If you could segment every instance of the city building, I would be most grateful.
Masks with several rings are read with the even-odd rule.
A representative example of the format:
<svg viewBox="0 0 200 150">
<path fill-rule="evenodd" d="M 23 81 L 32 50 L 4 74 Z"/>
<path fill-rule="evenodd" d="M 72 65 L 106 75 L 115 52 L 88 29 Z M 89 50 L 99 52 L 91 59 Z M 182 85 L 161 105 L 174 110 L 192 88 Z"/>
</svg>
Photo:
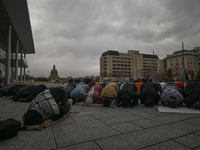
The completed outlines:
<svg viewBox="0 0 200 150">
<path fill-rule="evenodd" d="M 174 80 L 179 81 L 183 80 L 183 67 L 185 71 L 185 67 L 188 62 L 189 63 L 189 67 L 192 72 L 193 70 L 194 76 L 200 69 L 200 47 L 194 47 L 194 49 L 190 50 L 179 50 L 174 52 L 173 54 L 169 55 L 165 58 L 164 57 L 165 63 L 161 64 L 167 66 L 165 69 L 165 71 L 170 68 L 172 69 L 174 76 L 175 74 Z M 183 60 L 184 62 L 184 67 L 183 64 Z M 164 68 L 163 65 L 162 67 Z"/>
<path fill-rule="evenodd" d="M 117 51 L 111 50 L 107 50 L 109 51 L 104 52 L 100 58 L 100 81 L 102 82 L 107 80 L 112 81 L 126 81 L 135 80 L 139 78 L 139 77 L 143 77 L 147 75 L 151 75 L 149 76 L 154 77 L 159 73 L 160 65 L 160 61 L 157 55 L 149 54 L 142 54 L 138 52 L 140 51 L 134 50 L 130 50 L 129 49 L 127 53 L 121 53 Z"/>
<path fill-rule="evenodd" d="M 29 54 L 34 54 L 35 52 L 31 27 L 28 8 L 27 4 L 27 0 L 0 0 L 0 78 L 5 80 L 6 78 L 6 84 L 12 84 L 13 82 L 18 80 L 18 68 L 20 68 L 20 82 L 21 84 L 24 79 L 24 84 L 25 82 L 25 78 L 26 68 L 28 68 L 28 63 L 26 59 L 26 55 Z M 24 78 L 23 80 L 22 77 L 24 73 Z"/>
</svg>

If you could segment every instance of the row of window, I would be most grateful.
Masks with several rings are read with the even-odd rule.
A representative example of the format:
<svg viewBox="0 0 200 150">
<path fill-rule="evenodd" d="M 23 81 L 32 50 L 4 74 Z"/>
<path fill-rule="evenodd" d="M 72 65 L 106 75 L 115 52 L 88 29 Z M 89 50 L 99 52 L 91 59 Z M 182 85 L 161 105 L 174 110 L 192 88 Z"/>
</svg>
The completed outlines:
<svg viewBox="0 0 200 150">
<path fill-rule="evenodd" d="M 120 70 L 124 70 L 122 69 L 127 70 L 131 70 L 131 68 L 113 68 L 113 70 L 117 70 L 115 69 Z"/>
<path fill-rule="evenodd" d="M 147 63 L 143 62 L 143 64 L 146 64 L 153 65 L 153 63 Z M 154 63 L 154 65 L 157 65 L 157 63 Z"/>
<path fill-rule="evenodd" d="M 152 66 L 143 66 L 145 69 L 145 67 L 150 68 L 152 68 Z M 157 68 L 157 66 L 153 66 L 156 68 Z"/>
<path fill-rule="evenodd" d="M 121 59 L 128 60 L 132 60 L 130 58 L 122 57 L 111 57 L 114 59 Z"/>
<path fill-rule="evenodd" d="M 188 57 L 188 61 L 191 60 L 195 61 L 195 58 L 193 58 L 193 59 Z M 200 61 L 200 58 L 198 58 L 198 61 Z M 179 61 L 177 58 L 176 61 Z M 184 58 L 180 59 L 183 60 L 183 59 Z M 173 60 L 170 61 L 173 62 Z"/>
<path fill-rule="evenodd" d="M 125 65 L 121 64 L 113 64 L 113 66 L 126 66 L 131 67 L 131 65 L 129 65 L 123 64 Z"/>
<path fill-rule="evenodd" d="M 132 73 L 130 71 L 126 71 L 122 72 L 113 71 L 113 73 Z"/>
<path fill-rule="evenodd" d="M 147 59 L 143 59 L 143 61 L 152 61 L 153 63 L 153 60 Z M 154 62 L 157 62 L 157 60 L 154 60 Z"/>
<path fill-rule="evenodd" d="M 118 63 L 132 63 L 129 61 L 119 61 L 113 60 L 113 63 L 117 62 Z"/>
</svg>

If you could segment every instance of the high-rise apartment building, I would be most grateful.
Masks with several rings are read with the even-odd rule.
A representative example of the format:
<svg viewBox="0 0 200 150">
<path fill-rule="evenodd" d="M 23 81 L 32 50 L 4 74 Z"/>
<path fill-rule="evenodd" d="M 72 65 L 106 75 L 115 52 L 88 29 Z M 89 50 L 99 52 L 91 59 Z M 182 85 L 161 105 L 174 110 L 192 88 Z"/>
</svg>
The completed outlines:
<svg viewBox="0 0 200 150">
<path fill-rule="evenodd" d="M 120 53 L 117 51 L 111 50 L 107 50 L 109 51 L 104 52 L 100 58 L 100 80 L 103 81 L 107 80 L 116 81 L 126 81 L 135 80 L 140 77 L 143 76 L 149 75 L 153 77 L 155 74 L 159 72 L 160 66 L 160 61 L 157 55 L 149 54 L 142 54 L 138 52 L 140 51 L 134 50 L 130 50 L 129 49 L 127 53 Z"/>
</svg>

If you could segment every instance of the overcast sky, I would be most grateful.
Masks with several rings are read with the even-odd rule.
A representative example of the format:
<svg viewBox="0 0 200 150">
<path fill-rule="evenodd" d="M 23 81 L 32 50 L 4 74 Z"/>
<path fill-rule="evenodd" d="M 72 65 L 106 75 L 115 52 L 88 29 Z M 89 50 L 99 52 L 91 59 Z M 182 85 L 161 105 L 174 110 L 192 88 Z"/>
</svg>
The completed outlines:
<svg viewBox="0 0 200 150">
<path fill-rule="evenodd" d="M 184 41 L 184 47 L 189 50 L 200 45 L 200 21 L 199 17 L 200 11 L 200 0 L 42 0 L 38 1 L 32 0 L 28 0 L 29 12 L 36 54 L 27 55 L 27 59 L 29 64 L 30 75 L 38 76 L 49 77 L 51 70 L 55 64 L 59 77 L 67 77 L 71 75 L 75 77 L 90 75 L 99 75 L 99 59 L 102 53 L 108 50 L 114 50 L 125 53 L 129 50 L 139 50 L 140 53 L 151 54 L 154 52 L 160 59 L 165 58 L 167 54 L 171 54 L 175 51 L 182 49 L 182 41 Z"/>
</svg>

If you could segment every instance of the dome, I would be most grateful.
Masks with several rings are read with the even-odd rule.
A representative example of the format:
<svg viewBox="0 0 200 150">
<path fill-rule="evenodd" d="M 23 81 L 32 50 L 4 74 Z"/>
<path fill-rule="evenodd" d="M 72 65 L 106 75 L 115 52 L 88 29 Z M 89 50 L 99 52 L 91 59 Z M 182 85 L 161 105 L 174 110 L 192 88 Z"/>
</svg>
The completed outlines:
<svg viewBox="0 0 200 150">
<path fill-rule="evenodd" d="M 58 77 L 58 72 L 55 67 L 55 65 L 53 65 L 53 69 L 51 70 L 50 75 L 48 79 L 50 80 L 55 79 L 60 79 L 59 75 Z"/>
</svg>

